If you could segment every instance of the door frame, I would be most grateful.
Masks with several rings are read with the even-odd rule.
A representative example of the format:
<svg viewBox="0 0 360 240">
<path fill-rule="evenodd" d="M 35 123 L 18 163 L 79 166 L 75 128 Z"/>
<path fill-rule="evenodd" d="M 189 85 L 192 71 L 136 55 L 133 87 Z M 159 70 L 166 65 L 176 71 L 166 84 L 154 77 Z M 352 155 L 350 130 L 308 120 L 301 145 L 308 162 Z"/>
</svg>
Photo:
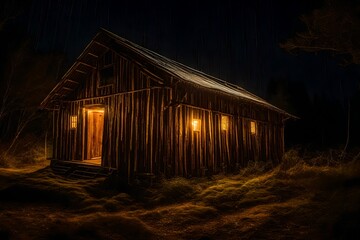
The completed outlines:
<svg viewBox="0 0 360 240">
<path fill-rule="evenodd" d="M 103 129 L 105 126 L 105 123 L 106 105 L 100 104 L 92 104 L 90 105 L 84 105 L 82 109 L 82 120 L 83 118 L 82 125 L 82 161 L 84 161 L 89 160 L 87 147 L 88 145 L 88 114 L 89 110 L 94 111 L 103 112 L 104 114 L 103 125 Z M 103 130 L 102 137 L 102 146 L 100 160 L 100 166 L 104 165 L 103 164 L 103 156 L 102 158 L 103 152 L 103 147 L 104 133 L 104 129 Z"/>
</svg>

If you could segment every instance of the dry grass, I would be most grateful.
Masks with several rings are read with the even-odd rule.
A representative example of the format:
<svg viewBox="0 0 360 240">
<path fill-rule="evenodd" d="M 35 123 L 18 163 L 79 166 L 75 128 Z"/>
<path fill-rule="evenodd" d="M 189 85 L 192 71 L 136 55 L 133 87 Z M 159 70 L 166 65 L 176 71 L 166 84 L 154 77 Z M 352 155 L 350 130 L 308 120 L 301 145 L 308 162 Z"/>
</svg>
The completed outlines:
<svg viewBox="0 0 360 240">
<path fill-rule="evenodd" d="M 0 167 L 13 168 L 30 168 L 35 165 L 38 168 L 45 167 L 49 165 L 49 161 L 45 157 L 45 152 L 44 141 L 43 139 L 33 135 L 25 135 L 18 139 L 15 145 L 10 149 L 8 143 L 0 144 Z M 47 150 L 47 155 L 50 156 L 51 154 L 51 148 L 48 143 Z"/>
<path fill-rule="evenodd" d="M 149 227 L 137 218 L 127 217 L 121 214 L 114 214 L 95 213 L 86 215 L 74 216 L 68 218 L 56 225 L 53 225 L 46 235 L 46 239 L 62 239 L 60 240 L 73 239 L 135 239 L 133 240 L 142 239 L 156 239 L 156 230 Z"/>
<path fill-rule="evenodd" d="M 121 190 L 104 185 L 104 179 L 92 180 L 71 180 L 54 175 L 48 168 L 34 172 L 8 170 L 0 171 L 0 238 L 12 237 L 17 238 L 84 239 L 355 239 L 360 236 L 360 162 L 355 160 L 344 163 L 335 160 L 325 161 L 326 154 L 306 158 L 300 155 L 298 151 L 287 152 L 283 164 L 271 170 L 265 165 L 251 166 L 247 169 L 243 169 L 238 175 L 226 176 L 215 176 L 211 179 L 190 179 L 176 178 L 162 181 L 151 187 L 137 186 Z M 27 226 L 24 231 L 20 231 L 19 226 Z M 14 218 L 19 224 L 13 224 Z"/>
</svg>

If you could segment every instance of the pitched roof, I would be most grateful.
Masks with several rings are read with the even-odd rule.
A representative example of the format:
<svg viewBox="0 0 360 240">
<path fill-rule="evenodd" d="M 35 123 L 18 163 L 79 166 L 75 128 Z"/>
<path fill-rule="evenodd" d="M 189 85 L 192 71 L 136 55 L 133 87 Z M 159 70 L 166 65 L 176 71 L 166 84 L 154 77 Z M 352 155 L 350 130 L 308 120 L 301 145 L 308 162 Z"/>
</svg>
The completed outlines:
<svg viewBox="0 0 360 240">
<path fill-rule="evenodd" d="M 111 32 L 101 28 L 97 34 L 87 46 L 72 66 L 65 74 L 61 80 L 44 100 L 41 104 L 42 109 L 43 108 L 47 107 L 50 103 L 62 98 L 77 87 L 86 77 L 86 72 L 89 72 L 89 69 L 96 67 L 96 58 L 112 47 L 109 45 L 115 44 L 136 53 L 148 61 L 152 63 L 161 69 L 177 77 L 181 80 L 206 88 L 214 90 L 255 103 L 289 116 L 292 116 L 284 111 L 272 105 L 261 98 L 236 85 L 227 82 L 207 74 L 165 57 L 161 55 L 127 40 Z"/>
</svg>

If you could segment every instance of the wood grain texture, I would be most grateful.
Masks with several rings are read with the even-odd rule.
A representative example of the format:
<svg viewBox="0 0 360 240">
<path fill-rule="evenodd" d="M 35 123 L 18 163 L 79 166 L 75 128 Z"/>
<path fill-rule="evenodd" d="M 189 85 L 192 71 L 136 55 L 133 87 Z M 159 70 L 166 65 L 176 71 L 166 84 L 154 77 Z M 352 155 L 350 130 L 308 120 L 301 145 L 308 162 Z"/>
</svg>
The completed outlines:
<svg viewBox="0 0 360 240">
<path fill-rule="evenodd" d="M 99 55 L 97 67 L 89 72 L 86 81 L 79 85 L 70 97 L 60 102 L 59 107 L 53 114 L 53 125 L 54 145 L 53 158 L 59 160 L 84 160 L 101 153 L 102 166 L 116 168 L 123 178 L 130 180 L 141 174 L 163 175 L 167 177 L 176 176 L 205 176 L 222 172 L 235 173 L 252 161 L 260 161 L 278 164 L 284 153 L 284 115 L 242 99 L 186 82 L 160 70 L 145 69 L 135 58 L 111 52 L 114 75 L 114 83 L 102 87 L 98 85 L 99 73 L 104 64 L 104 59 Z M 85 109 L 99 107 L 105 109 L 100 121 L 98 116 L 89 116 Z M 195 118 L 201 121 L 201 130 L 194 133 L 191 122 Z M 70 115 L 78 116 L 77 129 L 70 129 Z M 221 127 L 221 116 L 228 116 L 228 129 L 224 131 Z M 102 135 L 101 143 L 98 139 L 89 140 L 89 131 Z M 256 134 L 250 134 L 250 121 L 256 121 Z"/>
</svg>

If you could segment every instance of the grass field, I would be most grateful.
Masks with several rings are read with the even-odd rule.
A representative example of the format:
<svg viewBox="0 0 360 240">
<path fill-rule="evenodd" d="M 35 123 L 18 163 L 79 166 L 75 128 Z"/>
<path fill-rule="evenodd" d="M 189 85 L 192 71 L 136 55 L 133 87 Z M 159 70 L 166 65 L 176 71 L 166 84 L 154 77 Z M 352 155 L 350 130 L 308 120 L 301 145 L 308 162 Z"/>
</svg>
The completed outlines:
<svg viewBox="0 0 360 240">
<path fill-rule="evenodd" d="M 151 186 L 135 185 L 125 189 L 115 188 L 112 182 L 104 179 L 86 180 L 71 180 L 53 174 L 49 167 L 37 167 L 17 169 L 13 168 L 0 168 L 0 239 L 360 239 L 360 164 L 358 160 L 332 164 L 324 157 L 316 156 L 308 160 L 300 158 L 295 151 L 289 151 L 281 165 L 270 170 L 259 164 L 253 164 L 236 175 L 220 175 L 202 179 L 198 178 L 189 179 L 177 178 L 163 180 Z"/>
</svg>

